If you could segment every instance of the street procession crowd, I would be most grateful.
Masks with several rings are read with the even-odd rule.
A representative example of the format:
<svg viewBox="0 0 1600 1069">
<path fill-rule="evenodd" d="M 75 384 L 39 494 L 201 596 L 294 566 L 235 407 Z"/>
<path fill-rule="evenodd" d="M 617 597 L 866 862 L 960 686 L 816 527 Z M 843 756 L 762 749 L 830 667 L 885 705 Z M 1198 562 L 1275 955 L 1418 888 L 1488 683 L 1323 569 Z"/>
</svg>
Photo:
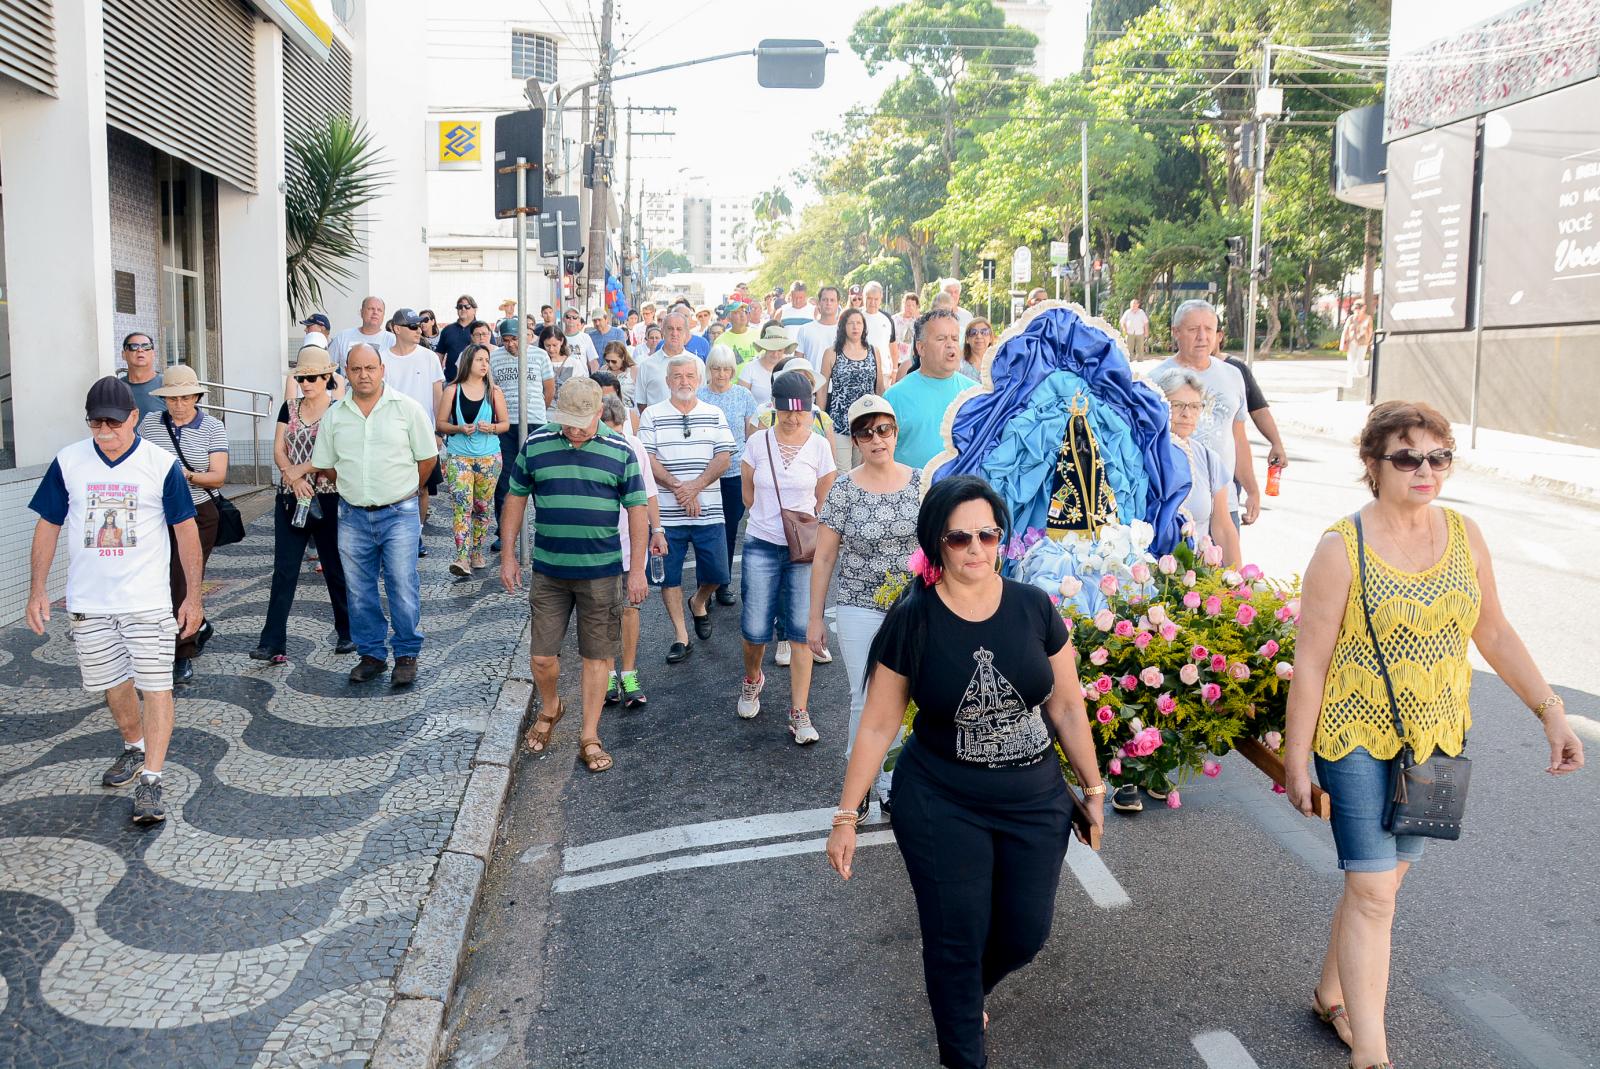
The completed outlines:
<svg viewBox="0 0 1600 1069">
<path fill-rule="evenodd" d="M 358 655 L 349 684 L 414 685 L 424 640 L 419 571 L 432 496 L 448 513 L 454 548 L 446 569 L 464 583 L 495 565 L 505 591 L 529 598 L 537 711 L 524 742 L 537 755 L 561 744 L 560 652 L 573 628 L 582 669 L 576 759 L 592 774 L 614 768 L 600 731 L 606 707 L 647 707 L 639 612 L 658 589 L 671 631 L 660 656 L 671 671 L 694 671 L 696 645 L 713 641 L 720 614 L 735 607 L 743 668 L 730 714 L 754 720 L 778 690 L 788 739 L 802 747 L 821 738 L 809 706 L 813 669 L 840 656 L 850 689 L 846 766 L 826 852 L 844 880 L 854 873 L 856 830 L 874 796 L 889 815 L 918 906 L 928 993 L 942 1066 L 986 1066 L 984 997 L 1044 946 L 1076 809 L 1085 843 L 1104 826 L 1104 802 L 1136 812 L 1141 789 L 1099 765 L 1069 627 L 1043 590 L 1002 576 L 1003 550 L 1017 532 L 1005 501 L 985 479 L 965 473 L 929 482 L 923 471 L 945 448 L 946 409 L 985 375 L 998 339 L 993 325 L 962 307 L 960 282 L 945 279 L 926 306 L 911 292 L 890 312 L 881 284 L 754 295 L 741 285 L 716 308 L 646 304 L 617 323 L 608 309 L 502 307 L 494 318 L 463 294 L 450 321 L 367 297 L 359 324 L 335 333 L 327 316 L 312 314 L 277 413 L 274 563 L 269 606 L 252 658 L 287 665 L 287 627 L 304 564 L 313 559 L 331 603 L 336 651 Z M 1311 815 L 1311 764 L 1329 797 L 1344 892 L 1333 912 L 1323 968 L 1308 1002 L 1347 1045 L 1355 1069 L 1390 1065 L 1383 1016 L 1396 891 L 1431 832 L 1394 825 L 1386 791 L 1396 759 L 1456 760 L 1468 730 L 1469 640 L 1538 719 L 1550 743 L 1550 774 L 1579 770 L 1584 756 L 1557 697 L 1502 614 L 1487 544 L 1472 520 L 1437 503 L 1456 447 L 1448 422 L 1426 403 L 1387 402 L 1373 407 L 1356 449 L 1372 501 L 1328 528 L 1305 569 L 1283 750 L 1289 803 Z M 44 635 L 52 610 L 45 583 L 63 526 L 70 556 L 65 608 L 85 688 L 103 694 L 124 742 L 102 783 L 133 789 L 133 822 L 158 826 L 166 817 L 161 778 L 180 688 L 213 632 L 200 597 L 207 557 L 230 536 L 227 433 L 196 405 L 205 389 L 182 364 L 156 371 L 151 337 L 133 333 L 121 345 L 125 372 L 94 382 L 85 401 L 90 437 L 62 449 L 38 488 L 28 624 Z M 1250 369 L 1220 354 L 1216 310 L 1187 300 L 1171 316 L 1174 355 L 1141 371 L 1164 400 L 1173 445 L 1192 482 L 1184 507 L 1199 545 L 1238 568 L 1243 531 L 1259 520 L 1262 491 L 1244 427 L 1255 422 L 1276 475 L 1290 460 Z M 1142 356 L 1154 332 L 1136 301 L 1119 318 L 1121 332 Z M 768 663 L 787 670 L 787 689 L 769 685 Z"/>
</svg>

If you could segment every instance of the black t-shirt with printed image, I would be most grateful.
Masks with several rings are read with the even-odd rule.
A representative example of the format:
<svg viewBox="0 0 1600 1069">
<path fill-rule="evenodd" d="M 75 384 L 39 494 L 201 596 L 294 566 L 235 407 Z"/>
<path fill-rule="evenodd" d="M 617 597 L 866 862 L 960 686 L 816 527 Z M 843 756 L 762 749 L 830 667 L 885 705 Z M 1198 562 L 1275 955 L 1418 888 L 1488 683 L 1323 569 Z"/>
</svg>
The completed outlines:
<svg viewBox="0 0 1600 1069">
<path fill-rule="evenodd" d="M 926 641 L 917 675 L 910 679 L 910 696 L 919 708 L 912 729 L 920 745 L 947 759 L 993 768 L 1032 764 L 1049 753 L 1054 739 L 1043 709 L 1055 685 L 1049 659 L 1070 640 L 1066 626 L 1042 590 L 1005 579 L 999 607 L 989 619 L 979 622 L 966 621 L 947 608 L 935 589 L 928 592 Z M 884 622 L 881 663 L 895 672 L 909 676 L 911 638 L 903 615 L 895 612 Z"/>
</svg>

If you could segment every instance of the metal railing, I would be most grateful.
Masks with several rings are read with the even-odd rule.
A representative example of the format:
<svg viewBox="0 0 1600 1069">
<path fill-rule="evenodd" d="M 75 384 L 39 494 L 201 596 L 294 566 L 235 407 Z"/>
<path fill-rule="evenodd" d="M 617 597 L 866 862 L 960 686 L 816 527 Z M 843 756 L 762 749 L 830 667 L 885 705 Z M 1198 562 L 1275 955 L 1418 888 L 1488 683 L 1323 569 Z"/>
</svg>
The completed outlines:
<svg viewBox="0 0 1600 1069">
<path fill-rule="evenodd" d="M 261 422 L 272 420 L 271 404 L 274 395 L 269 392 L 236 387 L 221 383 L 202 381 L 198 385 L 224 392 L 235 392 L 251 395 L 251 408 L 247 410 L 224 405 L 198 404 L 200 409 L 215 413 L 234 414 L 251 417 L 252 445 L 252 481 L 258 485 L 267 485 L 271 477 L 263 478 L 263 466 L 261 442 Z M 264 398 L 267 410 L 263 412 L 255 409 L 255 397 Z M 270 470 L 270 448 L 268 454 L 268 470 Z"/>
</svg>

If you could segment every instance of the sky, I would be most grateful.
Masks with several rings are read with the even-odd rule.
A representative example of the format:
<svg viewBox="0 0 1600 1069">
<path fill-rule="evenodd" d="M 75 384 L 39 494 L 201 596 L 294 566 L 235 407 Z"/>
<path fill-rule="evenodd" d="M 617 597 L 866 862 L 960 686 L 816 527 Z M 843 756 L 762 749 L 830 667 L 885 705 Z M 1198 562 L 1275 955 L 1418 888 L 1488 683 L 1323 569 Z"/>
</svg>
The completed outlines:
<svg viewBox="0 0 1600 1069">
<path fill-rule="evenodd" d="M 819 39 L 840 52 L 828 57 L 825 84 L 818 90 L 777 90 L 758 87 L 753 56 L 620 82 L 616 87 L 618 104 L 678 107 L 674 116 L 634 115 L 634 130 L 671 130 L 675 136 L 634 139 L 634 188 L 662 189 L 679 180 L 680 168 L 705 179 L 698 189 L 718 195 L 754 195 L 782 181 L 794 193 L 789 174 L 810 160 L 814 133 L 833 127 L 851 106 L 874 102 L 894 77 L 887 69 L 871 77 L 846 43 L 855 20 L 869 5 L 841 0 L 618 0 L 621 27 L 614 37 L 626 47 L 617 72 L 753 47 L 763 38 Z M 1063 58 L 1080 56 L 1086 0 L 1052 0 L 1047 36 Z M 564 0 L 547 0 L 558 13 Z M 586 0 L 569 0 L 576 8 Z"/>
</svg>

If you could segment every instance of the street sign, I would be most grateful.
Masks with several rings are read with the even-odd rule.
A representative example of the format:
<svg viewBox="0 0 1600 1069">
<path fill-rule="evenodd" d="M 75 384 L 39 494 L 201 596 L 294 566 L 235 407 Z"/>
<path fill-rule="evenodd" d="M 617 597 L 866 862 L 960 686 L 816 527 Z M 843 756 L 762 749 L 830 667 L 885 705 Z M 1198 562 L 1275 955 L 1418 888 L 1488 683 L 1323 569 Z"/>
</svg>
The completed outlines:
<svg viewBox="0 0 1600 1069">
<path fill-rule="evenodd" d="M 559 254 L 574 255 L 581 245 L 579 196 L 547 196 L 538 219 L 539 255 L 543 257 L 555 257 Z M 558 248 L 557 221 L 559 217 L 561 226 Z"/>
<path fill-rule="evenodd" d="M 1023 314 L 1025 300 L 1023 295 L 1012 293 L 1011 298 L 1010 319 L 1014 321 Z"/>
<path fill-rule="evenodd" d="M 1011 263 L 1011 281 L 1016 284 L 1025 284 L 1032 279 L 1032 257 L 1030 248 L 1026 246 L 1018 246 L 1013 253 Z"/>
<path fill-rule="evenodd" d="M 1059 265 L 1067 263 L 1074 258 L 1071 249 L 1070 243 L 1066 241 L 1050 241 L 1049 246 L 1049 257 L 1052 265 Z"/>
<path fill-rule="evenodd" d="M 986 282 L 993 282 L 996 278 L 996 270 L 997 264 L 995 259 L 991 258 L 985 258 L 982 262 L 982 280 Z"/>
</svg>

